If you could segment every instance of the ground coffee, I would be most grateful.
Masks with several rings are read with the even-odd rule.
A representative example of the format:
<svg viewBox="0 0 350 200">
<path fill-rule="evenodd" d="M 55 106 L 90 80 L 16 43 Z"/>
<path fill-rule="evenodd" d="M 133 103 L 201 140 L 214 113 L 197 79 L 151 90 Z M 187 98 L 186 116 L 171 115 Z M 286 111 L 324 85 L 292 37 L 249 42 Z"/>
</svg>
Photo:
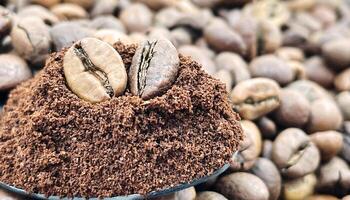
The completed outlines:
<svg viewBox="0 0 350 200">
<path fill-rule="evenodd" d="M 242 131 L 238 122 L 239 116 L 231 110 L 224 84 L 212 78 L 200 69 L 200 65 L 186 57 L 180 56 L 180 65 L 179 74 L 174 84 L 164 95 L 145 101 L 126 90 L 125 94 L 97 104 L 92 104 L 81 99 L 68 89 L 64 76 L 62 62 L 66 49 L 61 52 L 52 54 L 43 71 L 36 75 L 35 78 L 22 84 L 11 92 L 0 123 L 0 181 L 33 192 L 47 195 L 101 197 L 123 195 L 136 193 L 145 194 L 151 191 L 167 188 L 208 175 L 228 162 L 242 137 Z M 128 71 L 137 46 L 125 46 L 119 43 L 114 46 L 120 54 Z"/>
</svg>

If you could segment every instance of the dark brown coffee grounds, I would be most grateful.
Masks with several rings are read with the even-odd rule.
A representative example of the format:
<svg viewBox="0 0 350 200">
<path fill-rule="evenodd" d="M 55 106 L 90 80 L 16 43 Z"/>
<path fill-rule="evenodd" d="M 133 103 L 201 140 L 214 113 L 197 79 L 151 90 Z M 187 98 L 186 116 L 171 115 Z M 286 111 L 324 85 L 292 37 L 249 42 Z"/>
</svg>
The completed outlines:
<svg viewBox="0 0 350 200">
<path fill-rule="evenodd" d="M 11 92 L 0 123 L 0 181 L 36 193 L 48 195 L 98 197 L 114 196 L 138 193 L 142 194 L 170 187 L 208 175 L 228 162 L 242 137 L 242 131 L 238 122 L 239 118 L 230 107 L 224 84 L 204 73 L 196 62 L 181 56 L 181 65 L 179 75 L 174 85 L 162 96 L 150 100 L 146 102 L 126 91 L 125 95 L 97 104 L 92 104 L 80 99 L 68 89 L 63 74 L 62 59 L 65 51 L 52 55 L 43 71 Z M 128 69 L 136 46 L 124 46 L 120 43 L 115 45 Z"/>
</svg>

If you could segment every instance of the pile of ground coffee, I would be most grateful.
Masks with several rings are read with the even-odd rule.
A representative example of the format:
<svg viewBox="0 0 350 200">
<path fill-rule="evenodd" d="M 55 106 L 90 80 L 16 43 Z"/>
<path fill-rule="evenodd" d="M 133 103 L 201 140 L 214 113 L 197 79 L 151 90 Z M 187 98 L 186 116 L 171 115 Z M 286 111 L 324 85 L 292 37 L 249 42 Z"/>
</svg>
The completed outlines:
<svg viewBox="0 0 350 200">
<path fill-rule="evenodd" d="M 101 197 L 123 195 L 136 193 L 145 194 L 151 191 L 167 188 L 208 175 L 228 162 L 242 137 L 242 131 L 238 122 L 239 117 L 230 107 L 224 85 L 201 70 L 199 65 L 188 58 L 180 56 L 181 63 L 179 75 L 173 86 L 162 96 L 145 101 L 127 91 L 124 95 L 98 104 L 92 104 L 80 99 L 67 88 L 63 73 L 62 60 L 65 50 L 61 52 L 53 54 L 42 71 L 33 79 L 24 83 L 11 92 L 0 123 L 0 181 L 33 192 L 47 195 Z M 128 69 L 136 47 L 116 44 L 115 47 L 122 57 Z"/>
</svg>

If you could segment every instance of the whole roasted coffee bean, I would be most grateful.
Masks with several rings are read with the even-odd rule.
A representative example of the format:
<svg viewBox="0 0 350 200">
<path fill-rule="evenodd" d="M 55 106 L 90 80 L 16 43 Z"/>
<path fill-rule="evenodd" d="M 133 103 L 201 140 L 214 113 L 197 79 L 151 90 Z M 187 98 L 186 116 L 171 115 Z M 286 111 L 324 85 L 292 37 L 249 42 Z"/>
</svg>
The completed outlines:
<svg viewBox="0 0 350 200">
<path fill-rule="evenodd" d="M 310 104 L 306 98 L 304 96 L 297 92 L 292 90 L 285 89 L 281 91 L 280 96 L 280 105 L 275 112 L 275 118 L 277 122 L 283 126 L 288 127 L 303 127 L 308 121 L 310 114 L 311 108 Z"/>
<path fill-rule="evenodd" d="M 277 128 L 275 122 L 270 119 L 267 117 L 261 117 L 257 122 L 257 124 L 264 138 L 274 138 L 277 134 Z"/>
<path fill-rule="evenodd" d="M 339 200 L 337 197 L 329 195 L 314 195 L 307 197 L 306 200 Z"/>
<path fill-rule="evenodd" d="M 132 5 L 131 5 L 121 12 L 120 17 L 120 19 L 125 26 L 128 31 L 131 32 L 145 32 L 150 27 L 152 23 L 153 15 L 152 11 L 146 6 L 143 4 L 136 3 Z"/>
<path fill-rule="evenodd" d="M 298 48 L 294 47 L 282 47 L 278 49 L 277 49 L 276 53 L 275 51 L 276 56 L 282 59 L 287 60 L 291 60 L 300 61 L 300 62 L 304 60 L 304 54 L 302 50 Z"/>
<path fill-rule="evenodd" d="M 340 91 L 349 91 L 350 89 L 350 69 L 347 69 L 343 71 L 335 77 L 334 84 L 337 90 Z"/>
<path fill-rule="evenodd" d="M 330 66 L 331 66 L 337 69 L 344 69 L 350 65 L 350 40 L 348 39 L 339 39 L 335 40 L 332 40 L 326 43 L 322 46 L 322 53 L 325 58 L 330 64 Z"/>
<path fill-rule="evenodd" d="M 166 90 L 171 87 L 177 76 L 179 68 L 179 59 L 178 54 L 176 49 L 171 42 L 165 39 L 158 39 L 160 40 L 146 41 L 138 47 L 133 58 L 129 73 L 130 86 L 130 90 L 132 94 L 140 96 L 142 99 L 146 100 L 154 97 L 160 94 Z"/>
<path fill-rule="evenodd" d="M 163 27 L 154 27 L 150 28 L 147 32 L 148 38 L 150 39 L 154 39 L 163 38 L 171 41 L 171 35 L 169 30 Z M 139 33 L 141 33 L 140 31 Z"/>
<path fill-rule="evenodd" d="M 227 91 L 230 92 L 232 88 L 233 82 L 232 76 L 231 76 L 229 71 L 224 69 L 220 69 L 220 70 L 216 72 L 213 76 L 218 79 L 225 84 L 226 88 Z"/>
<path fill-rule="evenodd" d="M 10 33 L 12 26 L 12 16 L 11 12 L 7 9 L 2 7 L 0 7 L 0 40 L 1 40 Z"/>
<path fill-rule="evenodd" d="M 63 22 L 53 26 L 50 30 L 50 34 L 52 38 L 55 48 L 56 51 L 60 51 L 62 48 L 71 46 L 73 43 L 86 37 L 92 36 L 93 35 L 93 31 L 91 29 L 83 27 L 75 22 Z"/>
<path fill-rule="evenodd" d="M 80 6 L 76 4 L 67 3 L 64 3 L 53 6 L 51 9 L 51 12 L 55 14 L 60 20 L 69 20 L 86 18 L 88 17 L 88 13 Z"/>
<path fill-rule="evenodd" d="M 189 188 L 173 193 L 162 197 L 155 198 L 152 200 L 195 200 L 196 198 L 196 191 L 194 187 L 189 187 Z"/>
<path fill-rule="evenodd" d="M 281 85 L 285 85 L 291 82 L 294 78 L 294 74 L 292 68 L 283 60 L 273 55 L 264 55 L 254 59 L 250 64 L 249 67 L 251 74 L 254 77 L 264 77 L 272 79 L 276 81 Z"/>
<path fill-rule="evenodd" d="M 339 129 L 343 121 L 342 113 L 341 112 L 336 104 L 333 100 L 329 99 L 320 99 L 313 102 L 312 101 L 311 108 L 310 119 L 308 123 L 308 130 L 310 133 L 318 131 L 335 130 Z"/>
<path fill-rule="evenodd" d="M 270 21 L 266 20 L 261 20 L 258 25 L 257 42 L 257 51 L 259 54 L 264 53 L 272 53 L 274 52 L 281 46 L 282 42 L 282 34 L 278 26 L 274 23 Z"/>
<path fill-rule="evenodd" d="M 345 91 L 340 93 L 336 96 L 336 100 L 338 105 L 340 109 L 343 114 L 344 120 L 350 120 L 350 93 L 349 91 Z"/>
<path fill-rule="evenodd" d="M 350 189 L 350 171 L 349 167 L 345 161 L 338 157 L 335 157 L 325 164 L 321 166 L 319 174 L 318 188 L 319 188 L 326 191 L 334 189 L 346 191 Z"/>
<path fill-rule="evenodd" d="M 86 9 L 88 9 L 93 5 L 95 1 L 93 0 L 64 0 L 65 3 L 69 3 L 76 4 Z"/>
<path fill-rule="evenodd" d="M 336 131 L 325 131 L 321 132 L 317 132 L 311 135 L 310 136 L 312 142 L 316 145 L 320 152 L 322 160 L 328 160 L 332 158 L 337 155 L 342 148 L 343 146 L 343 139 L 342 134 Z"/>
<path fill-rule="evenodd" d="M 317 56 L 314 56 L 305 61 L 305 67 L 308 79 L 317 83 L 324 87 L 328 88 L 332 86 L 333 84 L 334 79 L 335 75 L 333 71 L 326 66 L 326 64 L 322 58 Z"/>
<path fill-rule="evenodd" d="M 208 191 L 204 191 L 206 192 L 202 192 L 197 195 L 196 200 L 228 200 L 227 198 L 220 194 L 216 192 Z"/>
<path fill-rule="evenodd" d="M 31 76 L 31 72 L 25 61 L 21 58 L 15 55 L 11 54 L 1 54 L 0 57 L 0 91 L 8 90 L 9 89 L 13 88 L 20 83 L 30 78 Z"/>
<path fill-rule="evenodd" d="M 262 157 L 266 158 L 271 160 L 272 154 L 273 142 L 270 140 L 264 140 L 263 145 L 262 153 Z"/>
<path fill-rule="evenodd" d="M 305 27 L 297 23 L 293 22 L 290 22 L 286 25 L 285 25 L 287 28 L 287 30 L 283 32 L 282 40 L 283 46 L 291 46 L 300 48 L 304 50 L 306 50 L 306 43 L 307 45 L 310 39 L 310 30 L 309 30 Z"/>
<path fill-rule="evenodd" d="M 34 64 L 41 63 L 45 60 L 50 52 L 51 48 L 51 37 L 49 33 L 49 28 L 40 18 L 36 17 L 25 17 L 27 18 L 20 19 L 12 30 L 11 33 L 12 44 L 14 47 L 17 53 L 25 59 L 29 61 Z"/>
<path fill-rule="evenodd" d="M 272 111 L 278 107 L 280 103 L 279 100 L 280 88 L 276 82 L 270 79 L 262 78 L 256 78 L 247 80 L 241 82 L 235 86 L 231 94 L 231 98 L 233 103 L 234 109 L 238 111 L 240 115 L 245 119 L 253 120 L 258 118 Z"/>
<path fill-rule="evenodd" d="M 326 90 L 316 83 L 312 81 L 306 80 L 298 80 L 289 84 L 287 88 L 293 90 L 297 91 L 309 100 L 309 102 L 312 102 L 318 99 L 325 98 L 330 98 L 330 97 Z"/>
<path fill-rule="evenodd" d="M 60 3 L 61 0 L 31 0 L 32 3 L 35 3 L 43 6 L 48 7 L 48 8 Z"/>
<path fill-rule="evenodd" d="M 262 149 L 262 141 L 261 134 L 258 128 L 253 122 L 245 120 L 242 120 L 241 123 L 242 128 L 245 136 L 244 141 L 240 144 L 240 148 L 231 159 L 230 161 L 231 167 L 231 169 L 236 171 L 243 170 L 249 170 L 254 164 L 256 160 L 260 154 Z"/>
<path fill-rule="evenodd" d="M 247 48 L 247 47 L 243 39 L 238 33 L 231 29 L 230 28 L 227 23 L 225 23 L 222 19 L 216 18 L 215 17 L 204 29 L 204 36 L 209 45 L 213 47 L 215 49 L 219 51 L 231 51 L 239 54 L 242 55 L 246 52 Z"/>
<path fill-rule="evenodd" d="M 229 71 L 231 76 L 233 79 L 233 85 L 235 85 L 240 82 L 251 78 L 246 62 L 242 59 L 242 57 L 237 54 L 230 52 L 222 52 L 216 56 L 215 61 L 216 66 L 220 68 L 225 69 Z"/>
<path fill-rule="evenodd" d="M 183 54 L 181 55 L 189 56 L 195 61 L 202 65 L 203 68 L 207 73 L 212 75 L 215 74 L 216 68 L 215 64 L 211 58 L 207 55 L 204 49 L 205 48 L 200 48 L 196 46 L 190 45 L 186 45 L 179 48 L 179 53 Z"/>
<path fill-rule="evenodd" d="M 107 15 L 105 16 L 100 16 L 95 18 L 90 22 L 89 27 L 91 27 L 93 29 L 98 29 L 96 30 L 103 29 L 111 29 L 119 31 L 125 33 L 126 31 L 124 26 L 119 19 L 111 15 Z"/>
<path fill-rule="evenodd" d="M 91 16 L 94 17 L 101 15 L 110 15 L 114 13 L 115 12 L 120 1 L 118 0 L 97 0 L 99 1 L 95 1 L 94 5 L 91 11 Z"/>
<path fill-rule="evenodd" d="M 343 135 L 343 146 L 341 151 L 340 154 L 344 160 L 347 160 L 345 161 L 350 162 L 350 136 L 348 135 Z"/>
<path fill-rule="evenodd" d="M 288 128 L 281 132 L 274 141 L 272 153 L 272 159 L 276 166 L 281 170 L 282 174 L 290 178 L 298 178 L 306 175 L 315 171 L 318 166 L 320 162 L 320 155 L 318 150 L 316 146 L 311 142 L 309 137 L 300 129 L 294 128 Z"/>
<path fill-rule="evenodd" d="M 279 172 L 277 168 L 269 159 L 263 158 L 259 158 L 255 163 L 255 164 L 251 170 L 251 172 L 260 178 L 266 185 L 269 191 L 269 200 L 276 200 L 279 198 L 281 191 L 282 180 Z"/>
<path fill-rule="evenodd" d="M 102 30 L 98 30 L 93 36 L 103 41 L 108 43 L 108 44 L 112 45 L 119 41 L 121 41 L 125 44 L 131 44 L 132 42 L 128 35 L 124 34 L 124 33 L 117 30 L 107 29 L 100 29 Z"/>
<path fill-rule="evenodd" d="M 238 172 L 223 177 L 216 183 L 215 189 L 229 199 L 246 200 L 269 200 L 269 192 L 266 185 L 261 179 L 254 175 L 249 173 L 243 172 Z"/>
<path fill-rule="evenodd" d="M 65 54 L 63 61 L 64 72 L 67 83 L 69 87 L 76 95 L 85 100 L 94 103 L 100 102 L 122 94 L 126 88 L 127 82 L 127 74 L 122 60 L 118 52 L 113 47 L 106 43 L 97 39 L 91 38 L 86 38 L 75 43 Z"/>
<path fill-rule="evenodd" d="M 44 7 L 39 5 L 31 5 L 22 9 L 17 13 L 20 18 L 24 18 L 34 16 L 41 18 L 44 22 L 44 23 L 48 25 L 52 25 L 58 23 L 59 21 L 58 17 Z"/>
<path fill-rule="evenodd" d="M 192 38 L 191 34 L 189 30 L 183 27 L 180 27 L 173 29 L 170 33 L 171 40 L 174 45 L 174 46 L 179 47 L 185 45 L 190 45 L 192 42 Z"/>
<path fill-rule="evenodd" d="M 283 190 L 284 198 L 285 200 L 289 200 L 304 199 L 314 193 L 314 191 L 317 180 L 316 176 L 313 174 L 307 174 L 309 175 L 295 179 L 287 181 L 283 184 Z"/>
</svg>

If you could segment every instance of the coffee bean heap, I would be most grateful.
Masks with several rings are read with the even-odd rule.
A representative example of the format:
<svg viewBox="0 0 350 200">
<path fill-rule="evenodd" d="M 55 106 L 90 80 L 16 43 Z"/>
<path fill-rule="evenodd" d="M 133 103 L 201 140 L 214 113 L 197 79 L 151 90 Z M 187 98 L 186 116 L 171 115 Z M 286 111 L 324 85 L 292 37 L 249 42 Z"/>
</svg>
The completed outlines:
<svg viewBox="0 0 350 200">
<path fill-rule="evenodd" d="M 163 94 L 172 82 L 176 69 L 176 60 L 164 59 L 170 63 L 162 63 L 165 70 L 160 72 L 148 58 L 157 47 L 156 40 L 163 37 L 172 42 L 180 54 L 190 56 L 201 65 L 205 71 L 223 82 L 231 98 L 232 109 L 238 112 L 242 119 L 241 125 L 246 137 L 240 145 L 240 149 L 231 159 L 231 168 L 224 175 L 215 178 L 202 185 L 179 192 L 161 199 L 193 200 L 236 199 L 249 200 L 254 199 L 300 199 L 317 200 L 350 199 L 350 137 L 350 3 L 345 0 L 263 0 L 256 1 L 241 0 L 58 0 L 7 0 L 0 9 L 0 36 L 1 42 L 0 69 L 0 105 L 6 101 L 9 91 L 41 69 L 50 52 L 58 51 L 88 37 L 95 38 L 112 45 L 119 41 L 128 44 L 139 43 L 134 57 L 128 55 L 126 67 L 127 77 L 108 77 L 114 96 L 125 95 L 125 90 L 129 90 L 133 96 L 139 96 L 146 101 Z M 73 88 L 79 89 L 82 85 L 69 85 L 71 90 L 85 101 L 100 102 L 114 101 L 110 94 L 96 76 L 92 76 L 90 80 L 95 82 L 101 95 L 90 93 L 84 96 Z M 149 86 L 144 84 L 148 76 L 159 74 L 167 79 L 153 80 Z M 100 100 L 89 100 L 87 96 L 99 96 Z M 145 68 L 150 69 L 149 73 L 142 73 Z M 103 70 L 102 65 L 92 62 Z"/>
</svg>

